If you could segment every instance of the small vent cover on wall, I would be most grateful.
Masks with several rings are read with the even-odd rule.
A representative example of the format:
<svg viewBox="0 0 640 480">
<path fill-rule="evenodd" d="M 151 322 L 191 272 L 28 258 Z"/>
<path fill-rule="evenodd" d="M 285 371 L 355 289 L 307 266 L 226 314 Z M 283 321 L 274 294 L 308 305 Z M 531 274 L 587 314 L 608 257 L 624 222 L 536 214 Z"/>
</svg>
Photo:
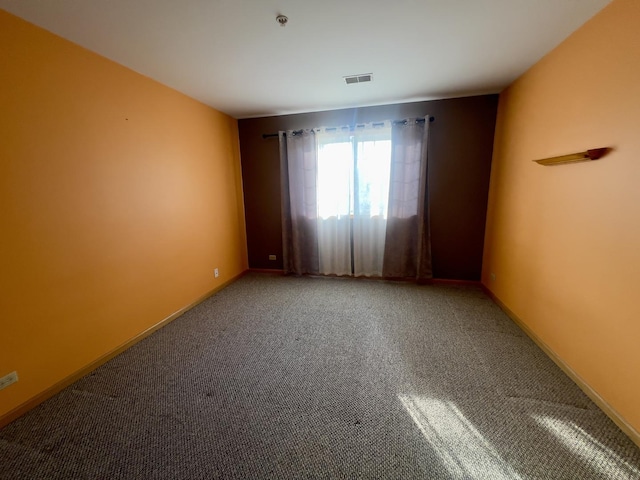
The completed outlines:
<svg viewBox="0 0 640 480">
<path fill-rule="evenodd" d="M 372 81 L 372 73 L 365 73 L 367 74 L 362 74 L 346 76 L 344 78 L 347 85 L 361 83 L 369 82 Z"/>
</svg>

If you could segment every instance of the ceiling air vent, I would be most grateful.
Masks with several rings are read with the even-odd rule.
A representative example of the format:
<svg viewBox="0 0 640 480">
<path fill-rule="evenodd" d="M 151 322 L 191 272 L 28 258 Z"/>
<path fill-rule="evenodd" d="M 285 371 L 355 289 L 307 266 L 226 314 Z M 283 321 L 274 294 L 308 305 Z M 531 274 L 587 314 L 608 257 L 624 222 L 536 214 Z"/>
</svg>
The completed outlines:
<svg viewBox="0 0 640 480">
<path fill-rule="evenodd" d="M 345 81 L 347 85 L 361 83 L 369 82 L 372 81 L 372 73 L 368 73 L 366 74 L 362 74 L 347 76 L 344 77 Z"/>
</svg>

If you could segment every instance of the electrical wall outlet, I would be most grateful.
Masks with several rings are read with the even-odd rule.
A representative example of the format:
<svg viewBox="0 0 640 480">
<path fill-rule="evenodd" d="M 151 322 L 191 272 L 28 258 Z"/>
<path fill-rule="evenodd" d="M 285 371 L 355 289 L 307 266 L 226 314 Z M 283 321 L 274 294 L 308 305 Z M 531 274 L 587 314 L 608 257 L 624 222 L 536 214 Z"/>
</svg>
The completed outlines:
<svg viewBox="0 0 640 480">
<path fill-rule="evenodd" d="M 219 269 L 217 268 L 215 269 L 214 270 L 214 277 L 217 278 L 219 277 Z"/>
<path fill-rule="evenodd" d="M 14 371 L 0 378 L 0 390 L 4 389 L 5 388 L 18 381 L 18 376 L 16 371 Z"/>
<path fill-rule="evenodd" d="M 270 254 L 268 258 L 269 258 L 270 261 L 275 261 L 277 259 L 276 255 L 272 254 Z"/>
</svg>

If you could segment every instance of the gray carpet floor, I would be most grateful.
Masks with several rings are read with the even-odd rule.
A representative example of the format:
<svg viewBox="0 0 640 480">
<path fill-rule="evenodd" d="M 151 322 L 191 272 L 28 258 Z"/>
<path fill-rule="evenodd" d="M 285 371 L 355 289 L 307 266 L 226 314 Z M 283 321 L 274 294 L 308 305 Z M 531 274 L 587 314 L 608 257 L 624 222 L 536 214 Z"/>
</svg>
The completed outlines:
<svg viewBox="0 0 640 480">
<path fill-rule="evenodd" d="M 348 479 L 636 479 L 640 478 L 640 450 L 585 396 L 479 288 L 332 278 L 299 278 L 250 273 L 0 431 L 0 479 L 180 479 L 325 478 Z"/>
</svg>

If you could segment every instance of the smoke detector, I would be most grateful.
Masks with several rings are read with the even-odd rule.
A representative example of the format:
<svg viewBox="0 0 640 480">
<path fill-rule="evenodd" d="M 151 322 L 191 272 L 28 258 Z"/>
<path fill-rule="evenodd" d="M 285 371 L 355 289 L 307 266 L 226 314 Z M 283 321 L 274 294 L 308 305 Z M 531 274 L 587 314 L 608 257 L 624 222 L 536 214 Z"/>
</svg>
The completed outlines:
<svg viewBox="0 0 640 480">
<path fill-rule="evenodd" d="M 287 17 L 284 15 L 281 14 L 276 17 L 276 21 L 278 22 L 281 27 L 285 27 L 288 22 L 288 17 Z"/>
<path fill-rule="evenodd" d="M 372 81 L 372 73 L 363 73 L 365 74 L 360 74 L 347 76 L 343 77 L 347 85 L 355 84 L 360 83 L 364 83 Z"/>
</svg>

